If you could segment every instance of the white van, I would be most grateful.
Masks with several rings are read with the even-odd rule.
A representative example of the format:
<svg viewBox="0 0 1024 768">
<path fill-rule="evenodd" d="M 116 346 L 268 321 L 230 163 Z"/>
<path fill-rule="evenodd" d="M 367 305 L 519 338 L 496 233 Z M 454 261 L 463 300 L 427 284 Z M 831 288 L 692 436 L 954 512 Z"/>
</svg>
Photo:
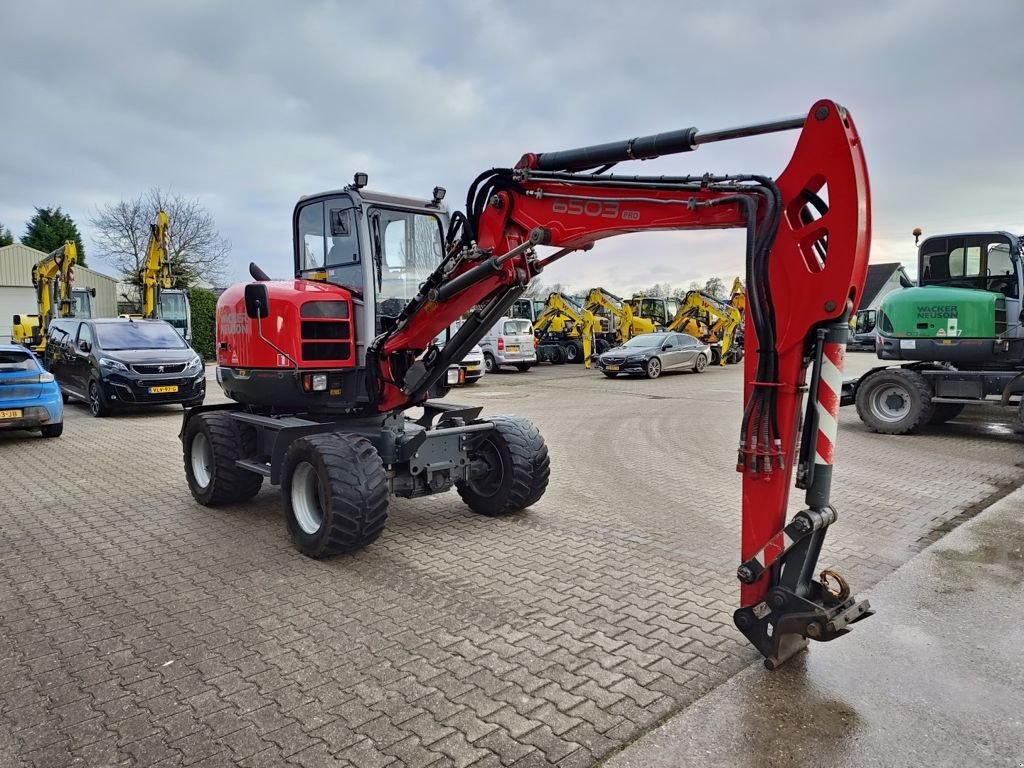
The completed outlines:
<svg viewBox="0 0 1024 768">
<path fill-rule="evenodd" d="M 500 319 L 490 331 L 480 340 L 479 345 L 483 350 L 485 368 L 488 373 L 493 372 L 500 366 L 514 366 L 521 371 L 528 371 L 537 361 L 532 322 L 528 319 L 516 318 L 507 316 Z"/>
</svg>

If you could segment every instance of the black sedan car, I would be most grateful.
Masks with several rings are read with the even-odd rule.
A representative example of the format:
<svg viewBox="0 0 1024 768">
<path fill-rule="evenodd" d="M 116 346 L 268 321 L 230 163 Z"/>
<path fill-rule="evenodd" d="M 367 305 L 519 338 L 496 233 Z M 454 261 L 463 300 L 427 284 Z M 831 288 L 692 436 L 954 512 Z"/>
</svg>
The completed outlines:
<svg viewBox="0 0 1024 768">
<path fill-rule="evenodd" d="M 657 378 L 665 371 L 692 371 L 700 373 L 706 369 L 711 358 L 711 350 L 708 345 L 687 334 L 659 332 L 637 335 L 624 344 L 611 349 L 598 356 L 596 367 L 606 376 L 613 378 L 620 374 L 641 375 L 651 379 Z"/>
</svg>

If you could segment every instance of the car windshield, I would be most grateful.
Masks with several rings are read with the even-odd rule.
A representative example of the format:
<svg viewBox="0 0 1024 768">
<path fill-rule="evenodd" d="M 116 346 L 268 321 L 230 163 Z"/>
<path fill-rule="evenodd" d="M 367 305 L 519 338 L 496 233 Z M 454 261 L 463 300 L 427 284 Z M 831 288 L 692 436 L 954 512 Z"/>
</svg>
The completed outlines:
<svg viewBox="0 0 1024 768">
<path fill-rule="evenodd" d="M 667 337 L 663 334 L 641 334 L 627 341 L 623 346 L 628 347 L 643 348 L 656 346 Z"/>
<path fill-rule="evenodd" d="M 15 350 L 0 351 L 0 372 L 33 371 L 37 370 L 37 366 L 33 358 L 28 353 Z"/>
<path fill-rule="evenodd" d="M 97 323 L 96 328 L 99 348 L 110 351 L 123 350 L 166 349 L 182 349 L 187 347 L 183 339 L 170 325 L 163 322 L 127 322 L 123 323 Z"/>
</svg>

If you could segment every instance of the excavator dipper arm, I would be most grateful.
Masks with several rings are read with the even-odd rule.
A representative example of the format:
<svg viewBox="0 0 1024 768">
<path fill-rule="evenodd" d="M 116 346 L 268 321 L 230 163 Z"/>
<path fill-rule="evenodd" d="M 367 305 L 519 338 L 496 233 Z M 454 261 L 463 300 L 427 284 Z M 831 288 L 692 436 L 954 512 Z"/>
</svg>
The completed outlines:
<svg viewBox="0 0 1024 768">
<path fill-rule="evenodd" d="M 515 169 L 495 169 L 479 176 L 470 189 L 466 213 L 453 216 L 445 259 L 388 331 L 371 343 L 368 361 L 370 395 L 380 412 L 399 410 L 423 401 L 430 387 L 476 342 L 547 264 L 607 237 L 639 231 L 744 228 L 747 234 L 745 394 L 737 466 L 743 477 L 741 598 L 734 622 L 774 668 L 806 645 L 808 638 L 826 641 L 845 633 L 850 624 L 872 613 L 867 603 L 852 599 L 844 582 L 837 590 L 813 578 L 824 534 L 836 515 L 829 498 L 844 345 L 849 319 L 860 300 L 867 267 L 870 230 L 868 177 L 859 137 L 850 114 L 832 101 L 820 101 L 805 117 L 707 133 L 689 129 L 563 152 L 525 155 Z M 776 180 L 761 175 L 645 176 L 606 175 L 613 163 L 693 150 L 704 143 L 791 129 L 802 129 L 789 165 Z M 806 490 L 807 509 L 786 524 L 786 510 L 795 468 L 798 487 Z M 434 336 L 465 313 L 472 312 L 442 351 L 429 346 Z M 800 431 L 803 394 L 809 390 L 811 398 Z M 558 249 L 541 258 L 538 246 Z"/>
</svg>

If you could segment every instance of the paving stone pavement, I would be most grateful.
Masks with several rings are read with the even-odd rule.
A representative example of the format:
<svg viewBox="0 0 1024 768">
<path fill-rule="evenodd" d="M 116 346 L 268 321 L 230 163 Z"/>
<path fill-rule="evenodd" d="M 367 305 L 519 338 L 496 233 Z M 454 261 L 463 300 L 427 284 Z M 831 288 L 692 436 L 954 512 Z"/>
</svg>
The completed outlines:
<svg viewBox="0 0 1024 768">
<path fill-rule="evenodd" d="M 386 535 L 361 554 L 319 562 L 299 556 L 288 540 L 277 490 L 267 487 L 248 505 L 211 511 L 194 504 L 185 485 L 177 436 L 181 410 L 170 408 L 95 420 L 80 406 L 70 405 L 63 439 L 0 435 L 0 766 L 386 766 L 589 766 L 756 660 L 729 620 L 737 597 L 740 482 L 734 468 L 741 381 L 738 367 L 645 380 L 607 380 L 593 372 L 565 366 L 491 375 L 449 399 L 525 415 L 541 427 L 552 453 L 553 483 L 539 504 L 514 518 L 490 519 L 473 515 L 455 495 L 394 501 Z M 969 417 L 909 439 L 873 436 L 844 408 L 833 499 L 840 513 L 821 561 L 847 574 L 855 588 L 871 585 L 985 503 L 1024 482 L 1020 441 L 1003 422 L 990 425 Z"/>
</svg>

